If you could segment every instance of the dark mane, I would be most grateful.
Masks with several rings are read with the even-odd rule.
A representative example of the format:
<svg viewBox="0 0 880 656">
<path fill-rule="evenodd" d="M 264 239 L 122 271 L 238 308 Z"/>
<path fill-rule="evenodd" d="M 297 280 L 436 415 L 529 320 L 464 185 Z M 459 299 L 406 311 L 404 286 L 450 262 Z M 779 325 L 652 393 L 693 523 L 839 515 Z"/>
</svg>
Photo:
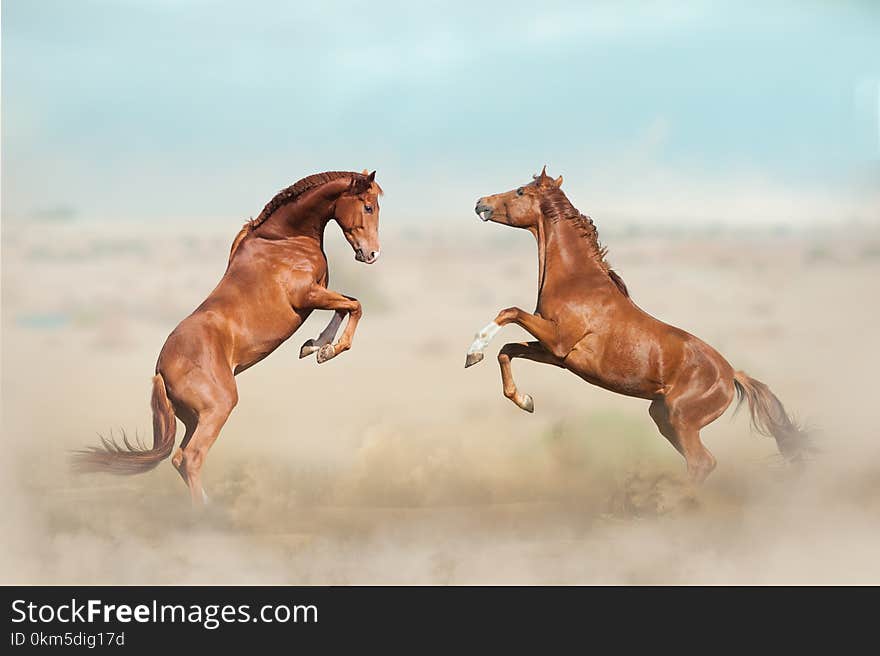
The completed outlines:
<svg viewBox="0 0 880 656">
<path fill-rule="evenodd" d="M 556 187 L 542 187 L 540 206 L 543 215 L 552 223 L 562 220 L 572 223 L 590 244 L 593 256 L 618 289 L 624 296 L 629 297 L 629 293 L 626 285 L 622 278 L 612 269 L 606 260 L 607 250 L 599 241 L 597 228 L 590 217 L 579 212 L 560 189 Z"/>
<path fill-rule="evenodd" d="M 297 200 L 301 195 L 310 190 L 331 181 L 346 177 L 352 179 L 354 186 L 352 193 L 362 193 L 369 188 L 370 183 L 366 174 L 362 173 L 339 171 L 329 171 L 313 174 L 303 178 L 286 188 L 278 192 L 265 206 L 257 217 L 246 222 L 235 238 L 230 250 L 229 263 L 244 238 L 268 219 L 280 208 Z M 376 185 L 381 195 L 382 190 Z"/>
<path fill-rule="evenodd" d="M 330 172 L 317 173 L 303 178 L 277 193 L 266 205 L 258 216 L 250 221 L 252 228 L 256 228 L 264 222 L 276 211 L 281 207 L 293 202 L 306 191 L 334 180 L 345 177 L 351 178 L 358 185 L 352 192 L 361 193 L 368 188 L 367 176 L 360 173 L 340 171 L 328 171 Z"/>
</svg>

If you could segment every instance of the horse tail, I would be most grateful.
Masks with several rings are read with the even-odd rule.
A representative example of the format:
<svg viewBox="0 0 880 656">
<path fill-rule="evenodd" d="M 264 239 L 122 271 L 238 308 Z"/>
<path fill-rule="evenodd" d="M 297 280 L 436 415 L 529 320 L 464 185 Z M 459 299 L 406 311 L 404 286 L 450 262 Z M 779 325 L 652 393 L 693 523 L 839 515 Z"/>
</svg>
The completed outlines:
<svg viewBox="0 0 880 656">
<path fill-rule="evenodd" d="M 738 399 L 737 411 L 744 400 L 747 400 L 752 425 L 756 431 L 763 435 L 775 438 L 780 453 L 789 461 L 801 461 L 811 448 L 810 442 L 807 434 L 787 412 L 781 402 L 766 384 L 751 377 L 741 371 L 735 371 L 734 376 L 734 385 Z"/>
<path fill-rule="evenodd" d="M 162 375 L 158 373 L 153 377 L 151 404 L 153 419 L 153 448 L 147 448 L 137 440 L 136 446 L 130 443 L 123 431 L 124 446 L 118 445 L 112 437 L 108 439 L 101 437 L 103 447 L 91 447 L 75 452 L 72 457 L 73 468 L 79 472 L 104 472 L 125 475 L 137 474 L 151 470 L 171 454 L 174 445 L 176 432 L 176 422 L 174 410 L 168 396 Z"/>
</svg>

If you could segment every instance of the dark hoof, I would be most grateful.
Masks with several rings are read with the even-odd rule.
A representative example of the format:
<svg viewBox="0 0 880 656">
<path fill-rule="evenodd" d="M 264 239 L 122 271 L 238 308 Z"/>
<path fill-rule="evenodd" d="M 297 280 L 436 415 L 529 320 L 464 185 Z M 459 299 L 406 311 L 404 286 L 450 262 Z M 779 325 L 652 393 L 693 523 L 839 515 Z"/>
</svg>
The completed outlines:
<svg viewBox="0 0 880 656">
<path fill-rule="evenodd" d="M 325 362 L 333 358 L 336 354 L 334 346 L 332 344 L 328 344 L 321 347 L 317 355 L 317 362 L 320 364 Z"/>
<path fill-rule="evenodd" d="M 302 359 L 314 353 L 319 350 L 319 347 L 315 345 L 315 342 L 312 338 L 303 344 L 300 351 L 299 358 Z"/>
<path fill-rule="evenodd" d="M 465 368 L 467 368 L 483 360 L 484 355 L 480 352 L 476 352 L 467 354 Z"/>
</svg>

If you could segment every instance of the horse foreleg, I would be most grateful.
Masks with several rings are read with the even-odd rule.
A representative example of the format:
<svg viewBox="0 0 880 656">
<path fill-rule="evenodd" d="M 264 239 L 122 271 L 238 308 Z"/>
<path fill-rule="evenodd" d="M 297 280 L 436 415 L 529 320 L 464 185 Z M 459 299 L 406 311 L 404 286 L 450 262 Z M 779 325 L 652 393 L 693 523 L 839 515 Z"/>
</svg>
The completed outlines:
<svg viewBox="0 0 880 656">
<path fill-rule="evenodd" d="M 337 342 L 322 345 L 317 352 L 317 360 L 319 364 L 327 361 L 347 350 L 351 347 L 353 336 L 362 313 L 361 303 L 355 299 L 321 287 L 317 286 L 309 293 L 309 309 L 320 309 L 333 310 L 340 314 L 347 314 L 348 320 L 345 329 Z"/>
<path fill-rule="evenodd" d="M 548 351 L 553 353 L 549 346 L 557 342 L 557 328 L 556 324 L 540 316 L 525 312 L 519 308 L 513 307 L 501 311 L 494 320 L 477 333 L 467 353 L 465 368 L 469 367 L 481 361 L 484 357 L 482 352 L 497 333 L 504 325 L 515 323 L 519 325 L 535 337 Z"/>
<path fill-rule="evenodd" d="M 336 311 L 328 324 L 316 339 L 309 339 L 302 345 L 299 357 L 301 359 L 317 351 L 322 347 L 332 342 L 335 338 L 339 327 L 346 313 L 341 311 Z"/>
<path fill-rule="evenodd" d="M 508 343 L 500 350 L 498 357 L 501 373 L 504 396 L 511 400 L 519 407 L 528 412 L 534 412 L 534 405 L 532 397 L 527 394 L 522 394 L 518 391 L 512 375 L 511 360 L 515 358 L 522 358 L 562 367 L 562 361 L 548 351 L 538 342 L 529 342 L 527 343 Z"/>
</svg>

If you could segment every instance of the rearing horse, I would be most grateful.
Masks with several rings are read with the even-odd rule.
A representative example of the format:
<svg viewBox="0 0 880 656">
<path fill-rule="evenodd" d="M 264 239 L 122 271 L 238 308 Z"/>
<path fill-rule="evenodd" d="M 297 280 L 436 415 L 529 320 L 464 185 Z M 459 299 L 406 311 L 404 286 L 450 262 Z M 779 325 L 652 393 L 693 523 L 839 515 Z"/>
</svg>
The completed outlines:
<svg viewBox="0 0 880 656">
<path fill-rule="evenodd" d="M 327 289 L 329 269 L 323 247 L 324 228 L 332 218 L 338 222 L 358 261 L 372 264 L 380 253 L 378 230 L 380 188 L 375 182 L 375 173 L 321 172 L 307 177 L 278 193 L 255 219 L 246 223 L 234 240 L 224 276 L 204 302 L 172 331 L 159 354 L 152 386 L 153 448 L 126 443 L 124 448 L 104 439 L 104 447 L 90 448 L 74 454 L 74 464 L 79 470 L 131 474 L 148 471 L 173 452 L 176 430 L 175 415 L 185 425 L 185 436 L 171 461 L 188 486 L 195 505 L 206 501 L 199 474 L 207 453 L 239 399 L 234 376 L 259 362 L 287 340 L 315 309 L 335 311 L 330 323 L 316 339 L 309 340 L 301 347 L 300 358 L 316 353 L 320 364 L 349 349 L 363 309 L 356 299 Z M 349 319 L 339 341 L 333 341 L 344 317 Z"/>
<path fill-rule="evenodd" d="M 786 459 L 799 459 L 807 446 L 805 437 L 767 386 L 735 369 L 714 349 L 691 334 L 655 319 L 634 304 L 622 279 L 608 265 L 592 220 L 578 211 L 561 190 L 562 176 L 554 180 L 546 175 L 546 167 L 533 182 L 511 191 L 478 199 L 475 210 L 481 219 L 528 230 L 537 239 L 539 258 L 538 301 L 534 314 L 514 307 L 503 310 L 476 335 L 467 355 L 465 368 L 480 362 L 488 342 L 505 324 L 516 323 L 536 338 L 535 342 L 505 344 L 498 355 L 504 395 L 525 411 L 534 412 L 533 398 L 518 391 L 512 376 L 511 359 L 524 358 L 565 368 L 588 382 L 620 394 L 650 400 L 649 413 L 661 432 L 686 460 L 690 479 L 701 483 L 715 467 L 716 460 L 700 440 L 700 430 L 720 416 L 729 406 L 735 394 L 748 400 L 752 423 L 760 433 L 773 436 Z"/>
</svg>

